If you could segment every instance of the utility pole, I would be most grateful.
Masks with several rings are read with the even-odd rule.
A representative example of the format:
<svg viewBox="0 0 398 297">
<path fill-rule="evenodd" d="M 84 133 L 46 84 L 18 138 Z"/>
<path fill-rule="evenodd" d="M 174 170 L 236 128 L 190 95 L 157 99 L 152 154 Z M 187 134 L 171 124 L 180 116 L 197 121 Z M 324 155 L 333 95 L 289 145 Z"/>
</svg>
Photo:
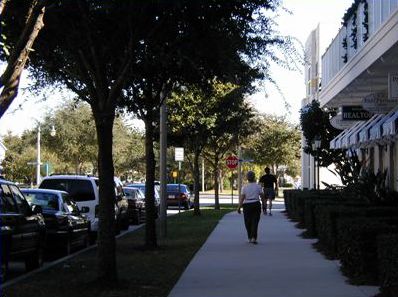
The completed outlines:
<svg viewBox="0 0 398 297">
<path fill-rule="evenodd" d="M 239 144 L 238 151 L 238 160 L 239 158 L 238 167 L 238 199 L 239 199 L 241 195 L 242 181 L 242 170 L 241 166 L 242 162 L 241 163 L 242 157 L 242 152 L 241 147 Z"/>
</svg>

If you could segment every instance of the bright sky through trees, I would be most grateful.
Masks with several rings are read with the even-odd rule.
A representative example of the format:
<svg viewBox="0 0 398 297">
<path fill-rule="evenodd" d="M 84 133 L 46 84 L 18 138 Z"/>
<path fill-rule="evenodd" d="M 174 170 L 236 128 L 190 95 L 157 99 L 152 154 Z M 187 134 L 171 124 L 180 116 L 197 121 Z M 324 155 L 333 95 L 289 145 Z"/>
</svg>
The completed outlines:
<svg viewBox="0 0 398 297">
<path fill-rule="evenodd" d="M 294 14 L 285 13 L 276 20 L 279 24 L 279 28 L 282 35 L 290 35 L 296 37 L 303 45 L 312 30 L 320 23 L 321 27 L 321 55 L 335 36 L 340 28 L 343 15 L 346 10 L 351 4 L 353 0 L 283 0 L 283 6 Z M 298 124 L 299 112 L 302 98 L 305 96 L 305 88 L 303 75 L 297 72 L 291 72 L 273 67 L 272 70 L 273 78 L 278 84 L 290 106 L 289 112 L 287 112 L 282 97 L 272 85 L 266 84 L 267 94 L 267 98 L 264 92 L 260 92 L 252 96 L 250 99 L 252 103 L 260 112 L 287 116 L 288 120 Z M 35 124 L 35 121 L 40 120 L 45 112 L 52 109 L 61 104 L 61 96 L 69 96 L 66 92 L 62 94 L 55 90 L 49 90 L 45 95 L 46 99 L 32 95 L 25 89 L 27 81 L 26 72 L 22 80 L 20 94 L 15 100 L 7 112 L 0 121 L 0 136 L 10 130 L 14 134 L 19 134 L 26 129 L 32 128 Z"/>
</svg>

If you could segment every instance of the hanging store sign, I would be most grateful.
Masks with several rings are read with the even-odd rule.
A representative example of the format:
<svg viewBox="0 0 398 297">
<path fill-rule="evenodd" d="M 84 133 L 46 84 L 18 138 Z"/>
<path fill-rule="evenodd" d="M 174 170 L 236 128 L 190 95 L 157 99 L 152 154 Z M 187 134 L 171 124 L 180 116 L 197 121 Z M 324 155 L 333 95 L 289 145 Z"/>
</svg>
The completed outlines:
<svg viewBox="0 0 398 297">
<path fill-rule="evenodd" d="M 336 129 L 340 130 L 344 130 L 349 128 L 353 126 L 358 121 L 343 120 L 341 116 L 341 114 L 335 116 L 330 119 L 330 124 Z"/>
<path fill-rule="evenodd" d="M 372 113 L 377 114 L 382 114 L 387 113 L 393 109 L 394 107 L 398 105 L 398 100 L 389 100 L 387 94 L 383 92 L 384 93 L 372 93 L 364 98 L 362 101 L 362 107 L 366 110 Z"/>
<path fill-rule="evenodd" d="M 391 100 L 398 100 L 398 73 L 389 73 L 388 76 L 388 98 Z"/>
<path fill-rule="evenodd" d="M 361 106 L 342 106 L 341 109 L 342 110 L 341 115 L 343 121 L 363 121 L 371 119 L 372 113 L 366 110 Z"/>
</svg>

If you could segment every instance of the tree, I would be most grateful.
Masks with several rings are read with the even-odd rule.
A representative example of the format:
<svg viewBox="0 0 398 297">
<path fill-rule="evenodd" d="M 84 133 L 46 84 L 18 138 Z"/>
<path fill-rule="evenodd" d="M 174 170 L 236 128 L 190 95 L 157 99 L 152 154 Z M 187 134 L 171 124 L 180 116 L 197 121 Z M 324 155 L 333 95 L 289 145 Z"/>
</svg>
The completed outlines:
<svg viewBox="0 0 398 297">
<path fill-rule="evenodd" d="M 278 1 L 262 0 L 206 1 L 171 0 L 142 2 L 137 0 L 121 1 L 111 0 L 102 2 L 87 0 L 58 1 L 51 2 L 54 8 L 45 17 L 46 24 L 37 41 L 35 51 L 31 56 L 32 75 L 36 78 L 36 87 L 44 87 L 49 84 L 59 84 L 68 88 L 90 104 L 95 119 L 98 147 L 99 187 L 100 191 L 98 251 L 98 275 L 103 284 L 114 284 L 117 278 L 114 231 L 114 205 L 115 194 L 112 189 L 114 170 L 112 155 L 112 131 L 117 108 L 127 107 L 145 121 L 146 135 L 145 141 L 147 169 L 146 204 L 147 209 L 146 242 L 147 247 L 156 247 L 155 211 L 153 190 L 155 166 L 153 147 L 154 136 L 153 131 L 159 107 L 175 85 L 190 82 L 205 85 L 216 76 L 220 81 L 240 84 L 242 79 L 247 80 L 264 77 L 263 66 L 253 61 L 279 60 L 271 51 L 276 48 L 285 48 L 287 44 L 272 31 L 273 22 L 265 11 L 275 11 L 278 6 Z M 17 2 L 7 17 L 17 16 L 28 9 L 25 2 Z M 11 42 L 15 42 L 18 36 L 15 29 L 7 27 Z"/>
<path fill-rule="evenodd" d="M 237 145 L 239 139 L 243 139 L 254 131 L 252 120 L 254 116 L 254 111 L 244 100 L 245 88 L 236 86 L 229 84 L 224 84 L 214 83 L 214 93 L 213 97 L 215 101 L 215 107 L 218 111 L 214 113 L 215 119 L 214 126 L 210 127 L 209 131 L 206 133 L 207 141 L 204 149 L 203 154 L 212 167 L 213 171 L 215 195 L 215 209 L 219 209 L 219 191 L 220 163 L 225 155 L 232 147 Z"/>
<path fill-rule="evenodd" d="M 3 140 L 8 149 L 7 149 L 4 162 L 3 160 L 4 174 L 6 175 L 7 179 L 30 185 L 35 179 L 35 167 L 32 163 L 36 162 L 37 150 L 36 146 L 37 140 L 37 130 L 32 130 L 30 131 L 25 131 L 21 137 L 11 135 L 10 133 L 4 136 Z M 51 152 L 45 146 L 41 148 L 42 160 L 49 163 L 54 164 L 56 171 L 61 167 L 57 167 L 60 162 L 56 155 Z M 41 174 L 45 174 L 45 170 L 43 170 Z M 54 143 L 49 142 L 49 144 L 54 145 Z"/>
<path fill-rule="evenodd" d="M 45 7 L 48 2 L 47 0 L 34 0 L 29 2 L 30 5 L 25 17 L 25 21 L 21 28 L 18 40 L 12 48 L 10 53 L 9 50 L 10 46 L 7 44 L 5 35 L 1 33 L 1 40 L 0 44 L 3 49 L 3 59 L 7 59 L 7 66 L 0 78 L 0 87 L 1 91 L 0 98 L 0 118 L 2 117 L 12 102 L 17 97 L 19 85 L 22 72 L 29 57 L 29 53 L 33 50 L 33 44 L 44 24 L 43 22 L 43 18 L 45 11 Z M 8 7 L 10 0 L 2 0 L 0 3 L 0 19 L 3 19 Z M 1 20 L 1 27 L 5 27 L 6 23 Z M 8 23 L 9 27 L 12 23 Z"/>
<path fill-rule="evenodd" d="M 344 149 L 330 149 L 329 145 L 331 140 L 335 138 L 341 131 L 333 127 L 330 123 L 331 118 L 337 114 L 334 111 L 320 108 L 320 102 L 315 100 L 305 106 L 300 111 L 300 118 L 301 128 L 306 141 L 305 143 L 304 152 L 317 157 L 320 166 L 328 167 L 329 165 L 334 164 L 335 166 L 335 170 L 340 177 L 343 184 L 346 185 L 358 182 L 359 175 L 362 165 L 355 153 L 348 154 L 348 151 Z M 321 139 L 321 146 L 318 150 L 314 151 L 311 144 L 316 139 Z"/>
<path fill-rule="evenodd" d="M 272 166 L 275 172 L 279 165 L 285 165 L 289 167 L 297 166 L 296 165 L 297 160 L 300 160 L 300 146 L 301 136 L 298 128 L 288 123 L 285 119 L 271 116 L 265 116 L 259 115 L 257 118 L 259 130 L 249 140 L 246 150 L 258 164 Z"/>
</svg>

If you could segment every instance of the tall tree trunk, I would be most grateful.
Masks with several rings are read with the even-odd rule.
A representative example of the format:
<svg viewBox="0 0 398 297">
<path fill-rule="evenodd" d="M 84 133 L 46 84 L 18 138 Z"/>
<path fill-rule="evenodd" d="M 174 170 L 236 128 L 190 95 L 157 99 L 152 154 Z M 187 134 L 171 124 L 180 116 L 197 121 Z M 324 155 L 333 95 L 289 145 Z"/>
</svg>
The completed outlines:
<svg viewBox="0 0 398 297">
<path fill-rule="evenodd" d="M 194 214 L 195 216 L 199 216 L 201 215 L 200 208 L 199 200 L 200 196 L 199 197 L 200 185 L 200 177 L 199 160 L 200 150 L 196 149 L 195 148 L 194 155 L 193 165 L 194 185 Z"/>
<path fill-rule="evenodd" d="M 151 248 L 157 247 L 156 224 L 155 222 L 156 218 L 156 211 L 154 201 L 154 191 L 155 169 L 155 159 L 153 147 L 153 133 L 154 129 L 153 124 L 153 115 L 152 111 L 148 110 L 148 113 L 145 119 L 145 142 L 146 164 L 146 190 L 145 197 L 146 219 L 146 230 L 145 243 L 146 247 Z"/>
<path fill-rule="evenodd" d="M 3 87 L 0 96 L 0 119 L 16 97 L 18 93 L 19 84 L 21 75 L 27 61 L 29 53 L 32 49 L 33 44 L 39 32 L 44 25 L 43 18 L 45 10 L 46 0 L 39 0 L 34 2 L 27 16 L 27 21 L 24 29 L 14 49 L 13 49 L 7 62 L 7 66 L 4 72 L 1 76 L 0 83 L 0 87 Z M 2 14 L 4 8 L 5 10 L 6 2 L 5 1 L 1 12 Z"/>
<path fill-rule="evenodd" d="M 99 220 L 98 243 L 98 278 L 105 286 L 110 287 L 116 283 L 118 278 L 116 263 L 115 219 L 115 205 L 114 172 L 112 150 L 112 146 L 114 114 L 101 115 L 93 110 L 96 126 L 98 142 L 98 161 L 99 183 Z"/>
<path fill-rule="evenodd" d="M 214 179 L 215 197 L 215 209 L 218 210 L 220 209 L 219 198 L 219 158 L 217 154 L 215 155 L 214 164 Z"/>
</svg>

